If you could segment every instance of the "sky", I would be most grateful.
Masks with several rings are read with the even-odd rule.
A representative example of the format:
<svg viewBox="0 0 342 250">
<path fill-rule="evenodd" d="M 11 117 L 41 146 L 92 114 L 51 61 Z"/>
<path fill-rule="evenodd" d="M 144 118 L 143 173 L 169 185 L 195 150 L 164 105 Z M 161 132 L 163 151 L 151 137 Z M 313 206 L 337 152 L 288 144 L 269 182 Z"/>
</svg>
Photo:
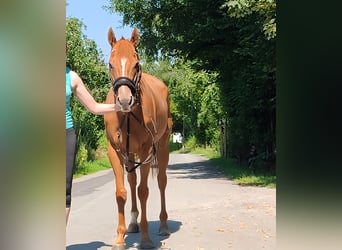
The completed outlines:
<svg viewBox="0 0 342 250">
<path fill-rule="evenodd" d="M 102 6 L 109 5 L 109 0 L 67 0 L 66 11 L 66 17 L 74 17 L 80 19 L 86 26 L 86 30 L 82 31 L 88 38 L 94 40 L 97 45 L 101 50 L 104 55 L 104 60 L 107 61 L 109 56 L 110 49 L 110 45 L 108 44 L 107 35 L 108 29 L 112 27 L 116 37 L 119 39 L 123 36 L 125 38 L 129 39 L 131 36 L 133 30 L 134 29 L 128 26 L 122 27 L 122 17 L 117 14 L 111 14 L 107 11 L 102 8 Z"/>
</svg>

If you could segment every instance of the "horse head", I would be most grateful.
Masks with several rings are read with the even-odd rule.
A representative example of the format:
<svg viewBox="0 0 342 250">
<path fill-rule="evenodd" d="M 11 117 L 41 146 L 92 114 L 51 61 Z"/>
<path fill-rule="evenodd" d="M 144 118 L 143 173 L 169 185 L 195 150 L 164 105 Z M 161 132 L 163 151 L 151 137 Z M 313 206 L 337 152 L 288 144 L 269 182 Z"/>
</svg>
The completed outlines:
<svg viewBox="0 0 342 250">
<path fill-rule="evenodd" d="M 109 72 L 113 87 L 114 94 L 115 96 L 116 104 L 122 112 L 130 112 L 137 98 L 139 98 L 139 86 L 141 75 L 141 66 L 139 62 L 139 58 L 136 49 L 138 43 L 139 37 L 138 29 L 134 28 L 130 41 L 123 38 L 117 41 L 114 33 L 112 29 L 113 28 L 109 28 L 108 35 L 108 41 L 111 46 L 111 52 L 109 60 Z"/>
</svg>

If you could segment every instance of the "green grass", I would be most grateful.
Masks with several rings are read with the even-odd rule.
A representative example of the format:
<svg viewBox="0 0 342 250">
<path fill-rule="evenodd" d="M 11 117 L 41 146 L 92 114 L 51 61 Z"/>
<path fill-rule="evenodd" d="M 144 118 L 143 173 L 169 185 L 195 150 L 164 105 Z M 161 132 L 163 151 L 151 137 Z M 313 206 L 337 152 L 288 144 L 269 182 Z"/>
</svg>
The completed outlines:
<svg viewBox="0 0 342 250">
<path fill-rule="evenodd" d="M 76 178 L 93 173 L 103 170 L 112 168 L 111 167 L 108 157 L 104 158 L 103 158 L 88 162 L 85 163 L 77 168 L 74 174 L 74 178 Z"/>
<path fill-rule="evenodd" d="M 236 183 L 240 185 L 249 186 L 257 186 L 275 188 L 276 186 L 276 175 L 268 172 L 259 170 L 260 171 L 254 171 L 246 166 L 240 165 L 234 160 L 229 158 L 227 159 L 217 157 L 215 158 L 209 158 L 213 165 L 217 166 L 221 171 L 223 171 L 225 175 L 231 179 Z"/>
</svg>

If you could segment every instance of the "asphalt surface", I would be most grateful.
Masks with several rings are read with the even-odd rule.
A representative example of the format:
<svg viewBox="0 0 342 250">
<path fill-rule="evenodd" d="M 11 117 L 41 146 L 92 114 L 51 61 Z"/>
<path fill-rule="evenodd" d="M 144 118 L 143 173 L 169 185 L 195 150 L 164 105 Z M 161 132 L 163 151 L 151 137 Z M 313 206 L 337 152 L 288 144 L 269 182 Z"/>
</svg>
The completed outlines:
<svg viewBox="0 0 342 250">
<path fill-rule="evenodd" d="M 173 250 L 219 250 L 230 249 L 243 250 L 276 249 L 276 189 L 255 187 L 245 187 L 237 185 L 225 177 L 202 156 L 187 154 L 171 154 L 168 169 L 168 183 L 166 191 L 167 211 L 169 216 L 168 223 L 171 235 L 167 237 L 158 236 L 160 204 L 159 193 L 156 177 L 150 176 L 149 183 L 150 194 L 148 201 L 148 215 L 150 236 L 158 249 Z M 114 178 L 112 170 L 107 170 L 79 178 L 74 181 L 73 190 L 72 206 L 69 221 L 66 230 L 66 250 L 110 250 L 115 237 L 117 224 L 117 209 L 115 199 L 115 191 Z M 140 233 L 126 235 L 126 249 L 134 250 L 139 249 Z M 130 218 L 130 194 L 126 205 L 126 222 L 128 226 Z"/>
</svg>

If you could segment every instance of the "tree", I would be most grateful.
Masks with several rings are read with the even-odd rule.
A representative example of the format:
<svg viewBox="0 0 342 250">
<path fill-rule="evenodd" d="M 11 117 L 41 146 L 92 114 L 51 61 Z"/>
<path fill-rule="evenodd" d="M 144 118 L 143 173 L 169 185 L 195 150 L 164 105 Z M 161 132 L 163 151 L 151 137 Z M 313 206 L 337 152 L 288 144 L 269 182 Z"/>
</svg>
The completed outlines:
<svg viewBox="0 0 342 250">
<path fill-rule="evenodd" d="M 123 23 L 138 27 L 141 32 L 141 45 L 148 55 L 155 58 L 166 57 L 182 57 L 197 62 L 192 65 L 199 72 L 203 70 L 218 73 L 217 79 L 222 99 L 224 103 L 223 118 L 228 120 L 228 147 L 230 155 L 240 158 L 247 158 L 249 149 L 252 145 L 256 146 L 258 157 L 264 161 L 275 161 L 275 73 L 276 69 L 275 58 L 275 43 L 276 31 L 275 0 L 220 0 L 216 1 L 204 0 L 134 0 L 130 1 L 120 0 L 112 0 L 108 10 L 123 13 Z"/>
<path fill-rule="evenodd" d="M 230 84 L 224 85 L 225 91 L 228 95 L 227 102 L 229 136 L 228 141 L 232 149 L 230 153 L 239 157 L 246 158 L 252 145 L 257 147 L 257 158 L 261 161 L 275 163 L 275 113 L 276 81 L 275 74 L 276 70 L 275 55 L 275 48 L 276 26 L 275 22 L 276 8 L 275 2 L 271 0 L 245 1 L 237 1 L 229 0 L 221 7 L 227 11 L 227 15 L 235 19 L 238 29 L 236 36 L 238 43 L 234 49 L 233 64 L 230 64 L 231 72 L 225 74 L 227 79 L 230 79 Z M 240 124 L 244 124 L 243 128 Z"/>
<path fill-rule="evenodd" d="M 250 15 L 254 13 L 258 13 L 261 18 L 261 26 L 264 33 L 267 39 L 271 39 L 276 37 L 276 2 L 273 0 L 253 0 L 255 1 L 249 0 L 250 1 L 244 0 L 227 0 L 222 6 L 222 8 L 227 8 L 229 16 L 237 18 L 243 18 Z"/>
<path fill-rule="evenodd" d="M 158 77 L 168 85 L 170 94 L 170 104 L 173 121 L 173 132 L 185 132 L 185 139 L 189 139 L 191 136 L 195 136 L 199 144 L 206 145 L 210 145 L 214 147 L 218 146 L 219 129 L 217 125 L 222 113 L 222 101 L 216 79 L 218 73 L 202 71 L 194 71 L 191 65 L 192 63 L 179 58 L 171 63 L 169 60 L 162 60 L 155 63 L 143 63 L 143 70 Z"/>
<path fill-rule="evenodd" d="M 69 47 L 67 58 L 67 65 L 73 70 L 79 74 L 88 89 L 98 102 L 103 102 L 110 86 L 108 71 L 104 63 L 101 59 L 103 57 L 102 52 L 98 50 L 95 42 L 87 38 L 83 33 L 83 31 L 86 27 L 81 21 L 76 18 L 67 18 L 66 29 L 66 41 Z M 80 147 L 84 146 L 86 151 L 86 160 L 91 159 L 91 152 L 97 148 L 99 139 L 103 134 L 104 126 L 103 117 L 94 115 L 85 109 L 79 102 L 72 99 L 72 105 L 74 125 L 78 140 L 78 144 Z M 82 150 L 78 152 L 81 154 Z"/>
</svg>

